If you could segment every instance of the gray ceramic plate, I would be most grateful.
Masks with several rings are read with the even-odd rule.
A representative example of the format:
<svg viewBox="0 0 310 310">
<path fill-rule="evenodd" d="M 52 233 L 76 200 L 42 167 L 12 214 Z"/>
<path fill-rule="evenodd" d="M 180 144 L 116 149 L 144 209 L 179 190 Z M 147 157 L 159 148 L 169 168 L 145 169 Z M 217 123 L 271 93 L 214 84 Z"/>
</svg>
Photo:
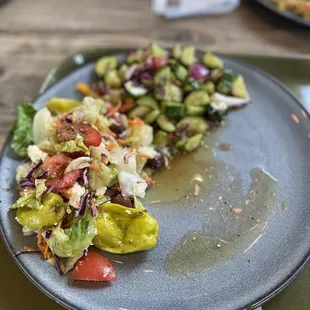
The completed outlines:
<svg viewBox="0 0 310 310">
<path fill-rule="evenodd" d="M 269 0 L 255 0 L 266 8 L 283 17 L 294 22 L 304 26 L 310 27 L 310 21 L 304 19 L 293 12 L 286 10 L 279 10 L 275 4 Z"/>
<path fill-rule="evenodd" d="M 223 57 L 227 66 L 244 75 L 253 103 L 244 109 L 229 114 L 225 125 L 208 135 L 204 146 L 196 153 L 175 161 L 172 169 L 155 176 L 158 186 L 150 190 L 145 205 L 158 220 L 161 228 L 159 243 L 156 248 L 148 252 L 121 256 L 106 254 L 114 264 L 119 279 L 113 284 L 75 283 L 68 277 L 59 277 L 55 270 L 40 259 L 39 255 L 26 255 L 15 258 L 18 265 L 34 283 L 48 295 L 64 306 L 71 309 L 193 309 L 224 310 L 243 309 L 250 305 L 258 306 L 278 292 L 290 282 L 304 266 L 309 258 L 310 240 L 309 228 L 310 214 L 308 193 L 310 170 L 308 157 L 310 142 L 309 138 L 310 128 L 308 117 L 297 101 L 282 85 L 257 69 L 227 57 Z M 31 245 L 36 241 L 22 236 L 20 226 L 15 222 L 13 213 L 6 211 L 16 198 L 14 178 L 16 166 L 20 163 L 6 144 L 3 153 L 0 167 L 1 185 L 0 225 L 2 234 L 10 252 L 15 253 L 26 244 Z M 92 78 L 93 64 L 88 64 L 73 72 L 50 88 L 36 100 L 35 104 L 39 107 L 52 96 L 78 97 L 74 85 L 77 81 L 89 82 Z M 192 195 L 198 189 L 199 196 Z"/>
</svg>

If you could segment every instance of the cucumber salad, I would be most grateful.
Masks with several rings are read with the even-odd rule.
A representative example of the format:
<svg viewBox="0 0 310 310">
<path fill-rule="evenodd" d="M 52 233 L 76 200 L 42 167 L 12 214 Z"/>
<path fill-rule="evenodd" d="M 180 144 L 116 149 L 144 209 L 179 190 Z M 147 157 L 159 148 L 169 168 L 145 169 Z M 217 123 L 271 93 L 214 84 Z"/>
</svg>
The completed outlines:
<svg viewBox="0 0 310 310">
<path fill-rule="evenodd" d="M 18 155 L 26 157 L 26 161 L 16 169 L 19 199 L 10 207 L 16 212 L 16 219 L 22 227 L 22 233 L 26 236 L 36 235 L 38 244 L 34 247 L 25 246 L 19 253 L 41 252 L 45 260 L 56 268 L 61 275 L 73 269 L 72 279 L 84 281 L 111 281 L 116 279 L 115 271 L 109 260 L 93 248 L 116 254 L 124 254 L 152 249 L 156 245 L 159 234 L 159 223 L 144 207 L 141 202 L 152 183 L 152 173 L 168 168 L 172 156 L 183 156 L 199 147 L 206 131 L 212 126 L 218 125 L 229 109 L 247 104 L 250 99 L 242 76 L 224 67 L 223 60 L 210 53 L 205 53 L 199 59 L 193 46 L 175 46 L 170 52 L 155 44 L 150 44 L 148 48 L 129 53 L 123 62 L 112 56 L 105 56 L 99 59 L 95 66 L 96 80 L 90 85 L 77 83 L 77 90 L 85 97 L 81 101 L 65 98 L 51 98 L 42 109 L 36 110 L 32 104 L 23 104 L 18 106 L 18 120 L 14 125 L 11 146 Z"/>
</svg>

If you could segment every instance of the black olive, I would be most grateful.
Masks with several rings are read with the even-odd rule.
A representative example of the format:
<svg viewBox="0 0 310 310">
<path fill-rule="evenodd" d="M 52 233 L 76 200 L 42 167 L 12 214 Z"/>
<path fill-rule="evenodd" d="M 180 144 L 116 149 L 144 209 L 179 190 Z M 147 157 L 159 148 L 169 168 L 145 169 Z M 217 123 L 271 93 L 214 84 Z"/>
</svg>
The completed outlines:
<svg viewBox="0 0 310 310">
<path fill-rule="evenodd" d="M 109 127 L 110 129 L 110 130 L 116 134 L 117 135 L 118 135 L 122 134 L 125 130 L 126 128 L 122 125 L 113 124 Z"/>
<path fill-rule="evenodd" d="M 158 154 L 158 155 L 151 159 L 148 159 L 146 165 L 148 167 L 157 171 L 162 170 L 165 166 L 165 159 L 163 154 L 161 153 Z"/>
</svg>

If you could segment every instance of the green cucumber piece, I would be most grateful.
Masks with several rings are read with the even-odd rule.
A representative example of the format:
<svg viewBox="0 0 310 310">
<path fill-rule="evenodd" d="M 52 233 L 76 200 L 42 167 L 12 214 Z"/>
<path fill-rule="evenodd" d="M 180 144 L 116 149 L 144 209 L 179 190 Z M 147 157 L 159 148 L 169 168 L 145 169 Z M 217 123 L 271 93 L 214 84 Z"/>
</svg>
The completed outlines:
<svg viewBox="0 0 310 310">
<path fill-rule="evenodd" d="M 193 116 L 202 116 L 206 113 L 207 109 L 207 107 L 205 106 L 186 106 L 185 112 L 186 110 L 186 115 Z"/>
<path fill-rule="evenodd" d="M 217 90 L 221 93 L 227 95 L 231 93 L 232 89 L 232 85 L 234 80 L 235 80 L 235 76 L 231 70 L 224 70 L 224 74 L 222 78 L 220 80 L 217 86 Z"/>
<path fill-rule="evenodd" d="M 96 74 L 100 77 L 103 77 L 109 70 L 114 69 L 116 68 L 118 64 L 118 60 L 115 57 L 111 56 L 104 56 L 97 61 L 95 65 L 95 70 Z"/>
<path fill-rule="evenodd" d="M 161 105 L 162 109 L 162 112 L 169 118 L 182 119 L 180 118 L 184 117 L 185 111 L 185 107 L 183 103 L 167 101 L 163 101 Z"/>
<path fill-rule="evenodd" d="M 165 131 L 159 130 L 155 135 L 154 139 L 154 143 L 157 147 L 162 148 L 168 145 L 169 141 L 169 139 L 168 135 Z"/>
<path fill-rule="evenodd" d="M 177 129 L 181 127 L 185 124 L 188 124 L 187 130 L 185 131 L 191 135 L 201 133 L 205 133 L 208 129 L 209 127 L 207 122 L 201 117 L 191 116 L 187 116 L 179 122 L 177 124 Z"/>
<path fill-rule="evenodd" d="M 219 69 L 224 67 L 224 63 L 223 62 L 220 58 L 209 52 L 208 52 L 204 54 L 202 60 L 204 65 L 211 69 Z"/>
<path fill-rule="evenodd" d="M 118 75 L 121 80 L 121 81 L 125 81 L 125 75 L 129 67 L 125 64 L 122 64 L 119 69 L 118 71 Z"/>
<path fill-rule="evenodd" d="M 159 127 L 163 130 L 167 132 L 174 132 L 176 128 L 174 124 L 168 120 L 168 119 L 165 115 L 161 114 L 157 119 L 157 123 Z"/>
<path fill-rule="evenodd" d="M 181 102 L 183 97 L 183 94 L 181 88 L 171 83 L 168 83 L 163 86 L 159 86 L 155 88 L 155 95 L 156 99 L 161 100 L 172 101 L 177 102 Z"/>
<path fill-rule="evenodd" d="M 185 81 L 188 76 L 188 71 L 183 65 L 179 64 L 178 64 L 174 66 L 174 70 L 176 78 L 177 79 L 183 82 L 184 81 Z"/>
<path fill-rule="evenodd" d="M 211 72 L 211 79 L 214 83 L 218 83 L 220 81 L 224 74 L 225 73 L 223 69 L 213 69 Z"/>
<path fill-rule="evenodd" d="M 215 84 L 211 81 L 209 81 L 207 82 L 201 86 L 201 89 L 206 91 L 210 97 L 211 96 L 215 93 Z"/>
<path fill-rule="evenodd" d="M 144 96 L 142 97 L 141 97 L 136 101 L 137 105 L 141 106 L 145 106 L 150 108 L 151 109 L 159 109 L 159 107 L 156 100 L 153 97 L 149 96 Z"/>
<path fill-rule="evenodd" d="M 166 56 L 168 53 L 165 49 L 156 44 L 152 43 L 151 43 L 148 48 L 147 51 L 150 55 L 158 57 L 161 56 Z"/>
<path fill-rule="evenodd" d="M 160 110 L 156 109 L 157 110 L 154 110 L 150 112 L 145 116 L 144 121 L 145 123 L 150 124 L 151 124 L 156 121 L 156 120 L 159 116 L 161 114 Z"/>
<path fill-rule="evenodd" d="M 126 61 L 127 64 L 130 65 L 134 63 L 139 62 L 142 60 L 143 54 L 144 53 L 143 50 L 139 50 L 132 52 L 127 56 Z"/>
<path fill-rule="evenodd" d="M 167 83 L 171 78 L 171 70 L 169 66 L 165 66 L 156 71 L 155 75 L 154 76 L 154 83 L 158 85 L 162 85 Z"/>
<path fill-rule="evenodd" d="M 189 66 L 195 63 L 196 62 L 195 51 L 195 47 L 193 46 L 185 46 L 183 50 L 181 55 L 180 60 L 185 66 Z"/>
<path fill-rule="evenodd" d="M 132 81 L 127 81 L 124 85 L 124 87 L 128 94 L 136 98 L 139 97 L 143 96 L 147 93 L 147 89 L 143 86 L 141 85 L 137 85 Z"/>
<path fill-rule="evenodd" d="M 186 106 L 205 106 L 209 104 L 210 102 L 210 98 L 207 92 L 203 90 L 195 90 L 188 94 L 185 99 L 184 102 Z"/>
<path fill-rule="evenodd" d="M 138 118 L 142 118 L 150 112 L 150 108 L 145 106 L 138 106 L 134 108 L 129 112 L 129 115 L 128 113 L 129 118 L 133 118 L 131 119 L 138 117 Z"/>
<path fill-rule="evenodd" d="M 197 134 L 189 138 L 177 142 L 176 147 L 179 150 L 183 152 L 189 152 L 193 151 L 199 147 L 201 143 L 203 136 L 203 134 Z"/>
<path fill-rule="evenodd" d="M 242 75 L 238 75 L 234 81 L 232 85 L 232 95 L 238 97 L 242 98 L 249 99 L 250 97 L 248 92 Z"/>
<path fill-rule="evenodd" d="M 194 78 L 189 77 L 184 81 L 183 86 L 183 90 L 186 92 L 192 92 L 192 91 L 200 89 L 200 85 L 198 81 L 193 79 Z"/>
<path fill-rule="evenodd" d="M 175 44 L 173 47 L 172 52 L 172 57 L 178 60 L 181 57 L 182 53 L 182 49 L 180 45 L 179 44 Z"/>
<path fill-rule="evenodd" d="M 122 83 L 117 70 L 113 69 L 114 70 L 109 70 L 106 74 L 104 78 L 105 84 L 111 86 L 113 88 L 120 88 Z"/>
</svg>

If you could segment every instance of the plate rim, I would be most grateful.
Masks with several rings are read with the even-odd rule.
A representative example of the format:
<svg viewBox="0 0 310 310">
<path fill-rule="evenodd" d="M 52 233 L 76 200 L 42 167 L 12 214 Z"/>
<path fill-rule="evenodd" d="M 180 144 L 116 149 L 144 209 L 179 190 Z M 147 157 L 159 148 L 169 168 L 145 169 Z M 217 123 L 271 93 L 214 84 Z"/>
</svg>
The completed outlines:
<svg viewBox="0 0 310 310">
<path fill-rule="evenodd" d="M 279 10 L 276 5 L 269 0 L 257 0 L 255 1 L 267 9 L 280 16 L 298 24 L 306 27 L 310 27 L 310 21 L 308 21 L 300 17 L 296 14 L 287 10 Z"/>
<path fill-rule="evenodd" d="M 130 46 L 126 47 L 116 47 L 88 49 L 70 55 L 64 58 L 60 63 L 50 70 L 48 74 L 44 80 L 39 93 L 32 101 L 34 103 L 38 101 L 45 93 L 46 91 L 55 87 L 62 82 L 62 80 L 75 71 L 94 61 L 94 59 L 90 61 L 86 62 L 81 65 L 75 64 L 75 67 L 71 71 L 66 73 L 62 78 L 42 90 L 42 88 L 48 79 L 60 69 L 65 62 L 72 60 L 75 55 L 90 52 L 102 52 L 106 54 L 127 53 L 134 48 Z M 270 300 L 278 294 L 292 282 L 304 269 L 310 262 L 310 246 L 308 252 L 301 261 L 289 274 L 283 282 L 275 284 L 275 288 L 270 290 L 263 295 L 252 302 L 250 304 L 254 309 L 262 305 L 266 302 Z M 42 285 L 34 279 L 30 273 L 29 274 L 22 264 L 17 258 L 10 245 L 9 239 L 6 236 L 0 220 L 0 235 L 6 247 L 16 264 L 26 277 L 47 296 L 65 308 L 72 310 L 77 310 L 76 307 L 51 293 Z M 308 121 L 310 121 L 310 113 L 290 90 L 290 89 L 276 78 L 262 69 L 254 65 L 247 63 L 247 62 L 222 53 L 215 53 L 218 55 L 229 60 L 234 62 L 251 70 L 254 71 L 266 79 L 271 80 L 274 84 L 285 92 L 298 106 L 304 110 L 308 117 Z M 3 144 L 0 155 L 0 161 L 1 163 L 4 157 L 4 152 L 7 147 L 9 147 L 9 142 L 13 135 L 9 132 Z M 201 48 L 196 50 L 201 54 Z M 248 308 L 248 305 L 243 306 Z"/>
</svg>

